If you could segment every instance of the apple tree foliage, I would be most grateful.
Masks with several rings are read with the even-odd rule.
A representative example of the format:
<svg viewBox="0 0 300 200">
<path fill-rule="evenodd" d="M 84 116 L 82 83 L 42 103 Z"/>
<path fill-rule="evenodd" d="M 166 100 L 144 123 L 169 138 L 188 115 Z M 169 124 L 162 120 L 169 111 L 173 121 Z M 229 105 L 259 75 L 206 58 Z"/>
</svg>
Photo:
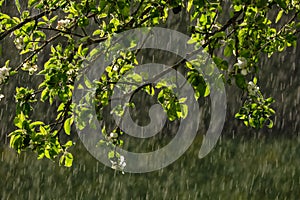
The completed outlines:
<svg viewBox="0 0 300 200">
<path fill-rule="evenodd" d="M 74 120 L 72 99 L 75 79 L 80 73 L 82 65 L 93 52 L 94 45 L 108 41 L 114 34 L 140 27 L 151 27 L 163 24 L 167 21 L 172 11 L 174 15 L 185 10 L 192 24 L 188 30 L 190 38 L 189 43 L 203 48 L 212 58 L 218 68 L 222 73 L 222 79 L 227 84 L 236 84 L 247 96 L 240 110 L 235 116 L 247 126 L 255 128 L 266 126 L 272 128 L 274 122 L 270 119 L 275 112 L 271 107 L 273 99 L 264 97 L 258 86 L 259 82 L 256 75 L 260 67 L 258 63 L 262 54 L 267 54 L 270 58 L 274 52 L 282 52 L 288 47 L 296 45 L 297 35 L 300 29 L 300 0 L 235 0 L 226 2 L 205 0 L 109 0 L 27 0 L 27 7 L 21 6 L 19 0 L 14 1 L 18 14 L 14 16 L 2 9 L 4 0 L 0 0 L 0 41 L 5 39 L 13 41 L 17 52 L 25 59 L 17 65 L 11 65 L 8 59 L 0 69 L 0 84 L 4 87 L 8 82 L 13 81 L 13 77 L 21 71 L 27 72 L 29 76 L 42 76 L 43 79 L 36 88 L 20 87 L 15 88 L 16 112 L 14 122 L 16 129 L 9 134 L 11 147 L 19 153 L 23 150 L 30 150 L 36 152 L 39 159 L 44 157 L 55 160 L 68 167 L 72 165 L 73 156 L 68 149 L 75 144 L 72 140 L 62 143 L 57 135 L 64 133 L 70 136 L 72 124 Z M 115 84 L 125 72 L 139 65 L 134 52 L 120 52 L 120 54 L 106 70 L 97 83 L 98 87 L 96 97 L 100 120 L 102 116 L 101 111 L 107 106 Z M 148 85 L 138 89 L 146 91 L 150 96 L 157 92 L 156 96 L 171 121 L 186 117 L 184 100 L 176 99 L 173 94 L 171 86 L 158 84 L 154 86 Z M 196 98 L 209 96 L 209 87 L 205 82 L 202 76 L 194 70 L 190 63 L 185 62 L 187 79 L 194 88 Z M 43 119 L 36 121 L 31 118 L 31 114 L 37 101 L 50 105 L 59 101 L 56 116 L 51 123 L 45 123 Z M 116 128 L 107 133 L 107 137 L 113 145 L 122 145 L 122 141 L 118 137 L 122 132 Z M 46 53 L 50 48 L 48 59 L 41 64 L 41 55 Z M 117 107 L 114 111 L 122 115 L 122 110 Z M 134 81 L 139 82 L 140 77 L 134 76 Z M 1 93 L 0 99 L 5 98 Z"/>
</svg>

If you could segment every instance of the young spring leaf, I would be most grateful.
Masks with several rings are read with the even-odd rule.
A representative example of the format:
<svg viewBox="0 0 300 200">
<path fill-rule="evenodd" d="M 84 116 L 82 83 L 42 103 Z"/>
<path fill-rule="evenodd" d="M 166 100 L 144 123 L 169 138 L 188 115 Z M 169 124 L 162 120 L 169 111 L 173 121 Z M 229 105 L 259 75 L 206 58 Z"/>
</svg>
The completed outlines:
<svg viewBox="0 0 300 200">
<path fill-rule="evenodd" d="M 21 14 L 21 6 L 19 0 L 15 0 L 15 4 L 19 13 Z"/>
<path fill-rule="evenodd" d="M 281 9 L 278 13 L 278 14 L 276 18 L 275 23 L 279 23 L 278 22 L 281 18 L 283 14 L 284 11 L 282 10 Z"/>
<path fill-rule="evenodd" d="M 70 153 L 66 153 L 65 155 L 65 159 L 64 166 L 67 167 L 71 167 L 73 162 L 73 155 Z"/>
<path fill-rule="evenodd" d="M 73 118 L 71 117 L 67 119 L 66 120 L 64 123 L 64 129 L 66 134 L 69 135 L 70 135 L 71 131 L 71 126 L 73 122 Z"/>
</svg>

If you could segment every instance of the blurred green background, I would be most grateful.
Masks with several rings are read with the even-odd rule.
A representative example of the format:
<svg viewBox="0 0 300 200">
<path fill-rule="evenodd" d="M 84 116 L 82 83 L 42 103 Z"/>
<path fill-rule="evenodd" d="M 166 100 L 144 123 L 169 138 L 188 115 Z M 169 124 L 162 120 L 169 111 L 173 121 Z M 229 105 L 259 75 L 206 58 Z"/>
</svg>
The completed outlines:
<svg viewBox="0 0 300 200">
<path fill-rule="evenodd" d="M 205 199 L 298 199 L 300 195 L 300 137 L 270 136 L 250 136 L 252 137 L 238 136 L 232 138 L 224 137 L 220 139 L 217 145 L 209 155 L 202 159 L 198 159 L 198 153 L 202 139 L 198 136 L 190 148 L 178 161 L 159 171 L 141 174 L 120 173 L 106 167 L 91 156 L 79 142 L 73 151 L 76 156 L 75 162 L 71 168 L 64 168 L 46 159 L 37 161 L 36 156 L 28 152 L 17 155 L 13 150 L 1 147 L 0 187 L 1 199 L 100 199 Z"/>
</svg>

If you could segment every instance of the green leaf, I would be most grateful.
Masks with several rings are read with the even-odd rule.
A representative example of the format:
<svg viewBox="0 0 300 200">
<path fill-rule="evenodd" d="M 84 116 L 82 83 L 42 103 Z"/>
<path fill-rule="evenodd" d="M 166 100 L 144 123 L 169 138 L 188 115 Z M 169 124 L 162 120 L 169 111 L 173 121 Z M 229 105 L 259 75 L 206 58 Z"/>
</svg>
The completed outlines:
<svg viewBox="0 0 300 200">
<path fill-rule="evenodd" d="M 266 102 L 269 103 L 273 103 L 275 100 L 271 97 L 270 97 L 266 99 Z"/>
<path fill-rule="evenodd" d="M 42 135 L 47 135 L 47 130 L 42 126 L 40 126 L 40 131 Z"/>
<path fill-rule="evenodd" d="M 238 87 L 242 89 L 245 89 L 247 86 L 245 79 L 243 75 L 237 74 L 235 77 L 235 81 Z"/>
<path fill-rule="evenodd" d="M 91 82 L 87 77 L 88 76 L 84 76 L 84 80 L 85 84 L 87 87 L 88 88 L 90 89 L 94 87 L 93 86 Z"/>
<path fill-rule="evenodd" d="M 194 69 L 193 65 L 189 62 L 186 62 L 186 66 L 190 69 Z"/>
<path fill-rule="evenodd" d="M 87 17 L 83 17 L 79 19 L 78 22 L 79 27 L 84 27 L 89 25 L 89 21 Z"/>
<path fill-rule="evenodd" d="M 210 93 L 210 89 L 209 85 L 206 85 L 204 96 L 205 97 L 207 97 Z"/>
<path fill-rule="evenodd" d="M 246 119 L 246 115 L 240 113 L 236 113 L 235 116 L 235 118 L 243 120 Z"/>
<path fill-rule="evenodd" d="M 43 158 L 44 158 L 45 154 L 43 151 L 42 153 L 40 153 L 38 154 L 38 158 L 37 159 L 39 160 Z"/>
<path fill-rule="evenodd" d="M 99 51 L 99 49 L 97 48 L 95 48 L 92 50 L 91 51 L 89 54 L 89 59 L 92 59 Z"/>
<path fill-rule="evenodd" d="M 272 120 L 269 119 L 269 124 L 267 126 L 268 128 L 272 128 L 274 124 Z"/>
<path fill-rule="evenodd" d="M 128 74 L 127 78 L 129 78 L 135 81 L 136 82 L 140 83 L 140 81 L 141 83 L 143 79 L 142 76 L 136 73 L 130 73 L 132 74 Z"/>
<path fill-rule="evenodd" d="M 182 104 L 180 105 L 181 109 L 181 116 L 183 119 L 187 117 L 188 111 L 188 106 L 186 104 Z"/>
<path fill-rule="evenodd" d="M 224 50 L 224 54 L 226 57 L 230 57 L 232 55 L 233 51 L 232 47 L 229 45 L 227 45 Z"/>
<path fill-rule="evenodd" d="M 253 118 L 249 117 L 251 118 L 248 118 L 249 124 L 251 127 L 255 128 L 256 127 L 256 123 L 255 123 Z"/>
<path fill-rule="evenodd" d="M 222 32 L 218 32 L 214 34 L 211 38 L 211 39 L 218 38 L 222 38 L 226 36 L 226 34 L 223 30 Z"/>
<path fill-rule="evenodd" d="M 0 12 L 0 18 L 1 20 L 4 19 L 10 20 L 12 18 L 8 15 Z"/>
<path fill-rule="evenodd" d="M 64 123 L 64 130 L 67 135 L 70 135 L 71 131 L 71 126 L 73 122 L 73 117 L 69 117 L 71 118 L 66 119 Z"/>
<path fill-rule="evenodd" d="M 221 70 L 227 70 L 228 68 L 228 62 L 225 60 L 221 61 L 223 62 L 218 66 Z"/>
<path fill-rule="evenodd" d="M 0 0 L 0 8 L 1 8 L 3 3 L 5 0 Z"/>
<path fill-rule="evenodd" d="M 123 74 L 129 70 L 135 67 L 132 65 L 127 64 L 123 66 L 120 71 L 120 74 Z"/>
<path fill-rule="evenodd" d="M 30 128 L 32 128 L 37 126 L 44 125 L 44 122 L 40 121 L 37 121 L 30 123 Z"/>
<path fill-rule="evenodd" d="M 286 9 L 287 9 L 287 5 L 285 1 L 286 0 L 277 0 L 274 2 L 278 2 L 277 3 L 281 8 Z"/>
<path fill-rule="evenodd" d="M 115 157 L 115 152 L 114 151 L 110 151 L 108 154 L 108 158 L 110 159 Z"/>
<path fill-rule="evenodd" d="M 144 88 L 144 89 L 149 95 L 153 96 L 155 93 L 155 91 L 153 87 L 149 85 Z"/>
<path fill-rule="evenodd" d="M 192 38 L 188 40 L 187 43 L 188 44 L 192 44 L 197 42 L 199 40 L 196 38 Z"/>
<path fill-rule="evenodd" d="M 253 79 L 253 82 L 256 86 L 257 82 L 257 78 L 255 76 Z"/>
<path fill-rule="evenodd" d="M 20 142 L 22 142 L 22 138 L 23 139 L 20 134 L 16 135 L 11 136 L 10 141 L 10 146 L 18 150 Z"/>
<path fill-rule="evenodd" d="M 49 98 L 49 89 L 47 88 L 43 90 L 41 94 L 41 101 L 43 102 L 47 99 Z"/>
<path fill-rule="evenodd" d="M 73 142 L 72 141 L 68 141 L 65 145 L 62 145 L 67 148 L 68 148 L 72 146 L 73 144 Z"/>
<path fill-rule="evenodd" d="M 257 78 L 255 76 L 253 79 L 253 82 L 256 86 L 257 82 Z"/>
<path fill-rule="evenodd" d="M 193 0 L 189 0 L 188 3 L 187 8 L 188 13 L 189 12 L 193 4 Z"/>
<path fill-rule="evenodd" d="M 21 6 L 19 0 L 15 0 L 15 4 L 19 13 L 21 14 Z"/>
<path fill-rule="evenodd" d="M 102 13 L 97 16 L 100 20 L 101 19 L 107 17 L 107 13 Z"/>
<path fill-rule="evenodd" d="M 23 123 L 26 119 L 26 117 L 22 111 L 19 115 L 20 122 Z"/>
<path fill-rule="evenodd" d="M 46 158 L 51 159 L 50 150 L 51 149 L 45 149 L 44 154 Z"/>
<path fill-rule="evenodd" d="M 82 45 L 84 44 L 80 44 L 80 47 L 79 45 L 77 53 L 80 55 L 82 55 Z"/>
<path fill-rule="evenodd" d="M 269 112 L 273 115 L 276 113 L 275 110 L 274 110 L 271 108 L 269 108 Z"/>
<path fill-rule="evenodd" d="M 38 2 L 38 0 L 29 0 L 28 3 L 28 7 L 30 7 L 34 5 L 34 4 Z"/>
<path fill-rule="evenodd" d="M 51 24 L 52 23 L 55 22 L 58 17 L 58 15 L 55 16 L 49 20 Z"/>
<path fill-rule="evenodd" d="M 241 10 L 242 9 L 242 5 L 234 5 L 234 11 L 237 12 Z"/>
<path fill-rule="evenodd" d="M 65 155 L 62 155 L 59 160 L 59 164 L 62 165 L 65 159 Z"/>
<path fill-rule="evenodd" d="M 165 99 L 164 95 L 165 97 L 164 92 L 165 91 L 161 90 L 158 95 L 157 100 L 158 98 L 159 103 L 163 104 Z"/>
<path fill-rule="evenodd" d="M 94 31 L 92 35 L 94 36 L 99 35 L 102 33 L 102 30 L 98 29 Z"/>
<path fill-rule="evenodd" d="M 284 11 L 282 10 L 281 9 L 278 13 L 278 14 L 276 18 L 275 23 L 279 23 L 278 22 L 281 18 L 283 14 Z"/>
<path fill-rule="evenodd" d="M 68 153 L 65 154 L 65 159 L 64 166 L 67 167 L 71 167 L 73 162 L 73 155 L 72 154 L 68 152 Z"/>
<path fill-rule="evenodd" d="M 19 117 L 16 117 L 14 120 L 14 125 L 19 128 L 21 128 L 19 129 L 23 128 L 23 124 Z"/>
<path fill-rule="evenodd" d="M 65 104 L 63 103 L 61 103 L 58 108 L 57 111 L 58 112 L 63 111 L 65 107 Z"/>
</svg>

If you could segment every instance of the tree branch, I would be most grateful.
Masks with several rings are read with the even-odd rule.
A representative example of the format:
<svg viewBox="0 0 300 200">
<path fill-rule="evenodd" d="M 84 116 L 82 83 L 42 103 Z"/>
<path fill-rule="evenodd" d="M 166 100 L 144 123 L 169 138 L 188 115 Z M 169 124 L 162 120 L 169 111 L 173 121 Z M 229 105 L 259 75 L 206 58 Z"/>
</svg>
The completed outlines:
<svg viewBox="0 0 300 200">
<path fill-rule="evenodd" d="M 235 23 L 238 18 L 243 12 L 243 10 L 239 10 L 241 11 L 235 12 L 234 16 L 227 21 L 225 25 L 221 27 L 221 29 L 215 31 L 209 34 L 209 36 L 212 36 L 219 32 L 225 31 L 226 29 L 234 23 Z"/>
<path fill-rule="evenodd" d="M 22 22 L 6 31 L 1 34 L 0 35 L 0 41 L 2 40 L 8 35 L 14 31 L 20 28 L 26 24 L 32 21 L 35 21 L 44 16 L 58 9 L 60 7 L 56 7 L 58 8 L 51 9 L 43 12 L 34 16 L 27 18 Z"/>
<path fill-rule="evenodd" d="M 50 27 L 38 27 L 38 29 L 47 30 L 56 31 L 61 33 L 73 35 L 79 37 L 85 37 L 85 36 L 75 33 L 74 33 L 70 31 L 66 31 L 59 29 L 57 29 L 52 27 L 48 28 Z"/>
</svg>

